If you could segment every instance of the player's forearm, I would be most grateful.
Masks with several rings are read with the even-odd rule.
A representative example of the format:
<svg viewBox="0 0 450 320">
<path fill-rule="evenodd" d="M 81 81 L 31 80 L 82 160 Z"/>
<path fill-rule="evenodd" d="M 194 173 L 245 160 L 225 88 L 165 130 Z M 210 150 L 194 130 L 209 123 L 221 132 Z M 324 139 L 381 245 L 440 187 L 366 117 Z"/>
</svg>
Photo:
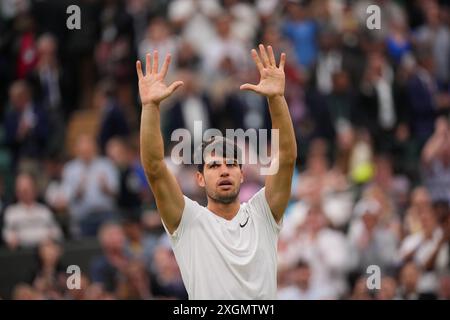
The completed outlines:
<svg viewBox="0 0 450 320">
<path fill-rule="evenodd" d="M 141 117 L 140 140 L 141 160 L 146 174 L 151 177 L 157 175 L 159 167 L 164 163 L 164 146 L 160 126 L 160 109 L 159 105 L 154 104 L 152 105 L 144 105 L 142 108 Z"/>
<path fill-rule="evenodd" d="M 297 153 L 297 148 L 294 130 L 288 107 L 286 100 L 284 96 L 276 96 L 268 98 L 269 108 L 272 124 L 272 129 L 276 129 L 279 130 L 279 159 L 280 163 L 290 163 L 296 161 Z"/>
</svg>

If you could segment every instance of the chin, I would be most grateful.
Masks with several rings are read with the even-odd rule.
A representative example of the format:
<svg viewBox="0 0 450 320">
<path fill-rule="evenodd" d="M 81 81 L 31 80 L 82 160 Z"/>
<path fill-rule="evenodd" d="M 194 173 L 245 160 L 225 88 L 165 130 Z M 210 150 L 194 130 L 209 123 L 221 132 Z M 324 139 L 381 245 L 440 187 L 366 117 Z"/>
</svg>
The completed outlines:
<svg viewBox="0 0 450 320">
<path fill-rule="evenodd" d="M 209 195 L 209 197 L 213 199 L 214 201 L 219 202 L 224 204 L 228 204 L 233 202 L 238 198 L 239 194 L 239 188 L 232 188 L 234 189 L 226 190 L 222 190 L 218 189 L 213 195 Z"/>
</svg>

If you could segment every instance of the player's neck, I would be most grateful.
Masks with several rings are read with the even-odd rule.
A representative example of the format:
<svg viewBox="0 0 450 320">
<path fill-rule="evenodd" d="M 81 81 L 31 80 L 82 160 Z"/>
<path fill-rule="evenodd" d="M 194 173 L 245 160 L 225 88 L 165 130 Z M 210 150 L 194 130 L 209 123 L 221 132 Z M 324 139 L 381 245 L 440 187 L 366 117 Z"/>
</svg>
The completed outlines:
<svg viewBox="0 0 450 320">
<path fill-rule="evenodd" d="M 207 208 L 209 210 L 218 216 L 219 216 L 227 220 L 231 220 L 235 217 L 238 212 L 240 208 L 240 203 L 238 197 L 236 200 L 231 203 L 227 204 L 222 203 L 215 201 L 211 199 L 208 199 L 208 203 Z"/>
</svg>

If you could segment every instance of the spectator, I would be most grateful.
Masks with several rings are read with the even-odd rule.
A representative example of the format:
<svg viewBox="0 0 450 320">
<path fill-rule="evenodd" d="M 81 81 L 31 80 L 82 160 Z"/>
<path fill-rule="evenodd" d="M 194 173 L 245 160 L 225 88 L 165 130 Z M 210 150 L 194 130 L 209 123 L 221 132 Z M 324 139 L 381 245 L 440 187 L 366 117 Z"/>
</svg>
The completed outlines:
<svg viewBox="0 0 450 320">
<path fill-rule="evenodd" d="M 147 271 L 152 273 L 154 253 L 156 248 L 158 244 L 158 240 L 159 236 L 155 234 L 148 234 L 144 232 L 143 227 L 140 223 L 140 221 L 132 218 L 127 218 L 122 224 L 123 230 L 126 237 L 126 246 L 125 244 L 127 254 L 131 256 L 134 259 L 141 262 Z"/>
<path fill-rule="evenodd" d="M 401 105 L 397 101 L 397 93 L 394 84 L 394 73 L 392 68 L 387 61 L 383 53 L 375 51 L 369 55 L 367 66 L 360 88 L 360 98 L 358 112 L 359 124 L 368 128 L 375 141 L 376 150 L 381 151 L 388 150 L 393 147 L 389 145 L 393 139 L 392 134 L 401 113 L 400 109 Z"/>
<path fill-rule="evenodd" d="M 410 235 L 418 233 L 422 231 L 422 225 L 421 227 L 420 217 L 423 212 L 430 209 L 432 204 L 430 195 L 427 189 L 422 186 L 417 186 L 411 193 L 410 207 L 407 209 L 406 214 L 404 220 L 404 232 L 406 235 Z"/>
<path fill-rule="evenodd" d="M 37 251 L 38 265 L 33 275 L 33 281 L 32 281 L 34 288 L 40 292 L 46 299 L 62 299 L 64 290 L 67 286 L 66 282 L 67 278 L 66 269 L 61 260 L 62 252 L 62 248 L 59 244 L 52 240 L 46 240 L 40 243 Z"/>
<path fill-rule="evenodd" d="M 44 168 L 46 181 L 45 182 L 45 187 L 44 198 L 46 203 L 55 214 L 55 218 L 62 229 L 66 238 L 70 238 L 70 222 L 68 196 L 68 191 L 65 187 L 62 180 L 63 168 L 65 164 L 64 159 L 60 156 L 56 156 L 54 157 L 48 157 L 44 162 Z"/>
<path fill-rule="evenodd" d="M 421 296 L 418 291 L 418 284 L 420 276 L 420 270 L 414 262 L 409 262 L 404 265 L 401 269 L 399 279 L 399 285 L 400 283 L 399 292 L 400 298 L 404 300 L 417 300 L 421 298 Z"/>
<path fill-rule="evenodd" d="M 438 284 L 437 273 L 447 268 L 449 262 L 448 247 L 448 227 L 445 231 L 439 226 L 435 213 L 432 206 L 421 212 L 419 217 L 422 231 L 408 236 L 402 242 L 398 254 L 398 258 L 402 263 L 406 263 L 410 261 L 414 262 L 423 272 L 422 276 L 418 279 L 417 289 L 419 294 L 430 295 L 435 295 L 438 288 Z"/>
<path fill-rule="evenodd" d="M 450 80 L 450 62 L 448 58 L 450 55 L 450 31 L 448 27 L 440 17 L 440 9 L 438 2 L 434 1 L 423 2 L 423 8 L 425 12 L 426 24 L 419 27 L 415 32 L 415 37 L 419 45 L 430 49 L 436 64 L 436 79 L 442 84 L 447 84 Z"/>
<path fill-rule="evenodd" d="M 202 134 L 207 129 L 213 127 L 212 107 L 209 98 L 205 93 L 200 85 L 198 80 L 191 70 L 179 70 L 178 78 L 183 80 L 184 84 L 180 89 L 179 95 L 173 103 L 172 107 L 164 116 L 163 122 L 167 123 L 165 132 L 167 137 L 171 137 L 173 133 L 176 129 L 183 128 L 188 130 L 194 138 L 199 135 L 194 134 L 195 130 L 195 126 L 200 124 L 202 129 Z M 201 141 L 191 141 L 192 145 L 197 145 L 197 143 L 201 143 Z"/>
<path fill-rule="evenodd" d="M 321 286 L 316 285 L 312 281 L 313 278 L 311 274 L 311 270 L 308 264 L 301 261 L 296 264 L 295 268 L 291 272 L 291 285 L 278 291 L 278 300 L 322 300 L 330 298 L 329 293 Z"/>
<path fill-rule="evenodd" d="M 368 266 L 373 265 L 379 266 L 381 270 L 387 272 L 394 266 L 396 254 L 397 240 L 395 234 L 380 223 L 381 215 L 381 206 L 377 201 L 370 199 L 362 199 L 355 207 L 355 218 L 350 226 L 348 237 L 351 245 L 355 270 L 359 273 L 365 273 Z"/>
<path fill-rule="evenodd" d="M 288 1 L 286 9 L 289 17 L 285 22 L 283 26 L 283 34 L 293 43 L 298 63 L 308 69 L 312 66 L 316 59 L 318 50 L 317 47 L 316 38 L 318 29 L 313 19 L 308 16 L 308 9 L 305 4 L 299 1 Z"/>
<path fill-rule="evenodd" d="M 176 39 L 172 33 L 170 27 L 165 19 L 161 17 L 152 20 L 148 26 L 146 36 L 143 40 L 139 45 L 138 50 L 138 56 L 140 57 L 141 61 L 145 61 L 146 54 L 151 53 L 156 50 L 161 57 L 165 57 L 166 55 L 170 53 L 172 57 L 173 65 L 177 65 L 177 55 L 176 57 L 177 49 L 177 43 Z M 161 67 L 164 59 L 161 59 L 160 64 L 158 67 L 158 71 Z M 173 70 L 169 69 L 170 74 Z"/>
<path fill-rule="evenodd" d="M 445 274 L 440 277 L 440 283 L 438 295 L 438 299 L 443 300 L 450 300 L 450 276 L 447 274 Z"/>
<path fill-rule="evenodd" d="M 423 176 L 425 185 L 429 191 L 433 202 L 442 200 L 446 201 L 450 201 L 450 134 L 449 121 L 444 117 L 440 117 L 436 120 L 434 133 L 426 143 L 422 152 Z"/>
<path fill-rule="evenodd" d="M 349 249 L 348 244 L 345 238 L 340 232 L 333 230 L 327 225 L 327 221 L 320 205 L 312 203 L 309 208 L 303 224 L 298 228 L 296 233 L 293 238 L 288 240 L 287 246 L 284 250 L 280 250 L 279 263 L 281 266 L 292 265 L 300 258 L 310 265 L 311 271 L 313 276 L 312 283 L 316 284 L 327 293 L 327 297 L 331 299 L 336 299 L 342 296 L 347 290 L 345 279 L 345 275 L 349 268 Z"/>
<path fill-rule="evenodd" d="M 43 300 L 43 297 L 31 286 L 27 284 L 23 283 L 18 283 L 14 288 L 12 294 L 12 300 Z"/>
<path fill-rule="evenodd" d="M 71 231 L 74 236 L 95 236 L 99 227 L 103 222 L 114 218 L 116 211 L 115 197 L 117 194 L 119 186 L 118 174 L 116 169 L 110 160 L 98 156 L 93 138 L 87 135 L 82 135 L 78 137 L 76 144 L 76 158 L 67 163 L 64 167 L 63 172 L 63 184 L 68 194 L 69 210 L 71 217 Z"/>
<path fill-rule="evenodd" d="M 349 298 L 352 300 L 371 300 L 372 298 L 369 292 L 367 285 L 367 281 L 366 277 L 362 276 L 360 276 L 355 283 L 353 290 Z"/>
<path fill-rule="evenodd" d="M 208 79 L 213 79 L 216 77 L 229 65 L 231 69 L 237 66 L 242 66 L 237 70 L 243 72 L 249 68 L 246 60 L 247 54 L 247 49 L 242 41 L 239 40 L 232 32 L 233 17 L 228 14 L 223 14 L 215 19 L 215 27 L 217 36 L 211 43 L 210 49 L 203 53 L 203 64 L 204 72 Z"/>
<path fill-rule="evenodd" d="M 211 47 L 210 44 L 215 39 L 216 35 L 214 31 L 214 25 L 212 20 L 217 17 L 222 13 L 222 8 L 218 0 L 176 0 L 170 2 L 168 9 L 168 16 L 169 20 L 176 28 L 180 29 L 182 38 L 192 45 L 193 48 L 202 55 L 208 51 Z"/>
<path fill-rule="evenodd" d="M 144 300 L 154 299 L 153 298 L 151 291 L 150 279 L 145 267 L 142 263 L 138 261 L 132 260 L 127 266 L 125 270 L 124 278 L 120 278 L 117 289 L 117 295 L 118 299 L 125 300 L 130 300 L 128 299 L 137 300 L 135 299 Z"/>
<path fill-rule="evenodd" d="M 130 259 L 125 250 L 125 235 L 121 226 L 114 223 L 104 223 L 99 230 L 98 238 L 102 249 L 102 253 L 99 257 L 94 258 L 91 265 L 90 274 L 93 283 L 101 284 L 106 292 L 113 293 L 117 290 L 120 278 L 126 274 Z"/>
<path fill-rule="evenodd" d="M 61 228 L 57 225 L 51 212 L 45 205 L 40 204 L 36 201 L 37 197 L 37 192 L 35 183 L 32 177 L 28 174 L 22 173 L 17 176 L 16 181 L 16 195 L 18 202 L 9 206 L 5 210 L 3 232 L 3 238 L 8 247 L 13 250 L 19 247 L 36 247 L 42 241 L 49 239 L 61 240 L 62 236 Z"/>
<path fill-rule="evenodd" d="M 131 147 L 126 141 L 120 138 L 111 138 L 106 146 L 106 153 L 109 159 L 111 159 L 119 173 L 119 188 L 117 196 L 117 203 L 118 209 L 122 217 L 126 218 L 127 217 L 139 220 L 141 216 L 142 205 L 140 181 L 134 163 L 134 156 L 132 152 Z"/>
<path fill-rule="evenodd" d="M 16 169 L 20 160 L 31 159 L 35 161 L 42 159 L 46 149 L 46 142 L 49 134 L 48 129 L 47 115 L 44 110 L 34 103 L 29 85 L 24 80 L 19 80 L 10 85 L 9 96 L 11 108 L 4 118 L 5 136 L 5 141 L 12 155 L 12 164 Z"/>
<path fill-rule="evenodd" d="M 161 243 L 155 248 L 153 264 L 154 263 L 152 280 L 152 290 L 154 295 L 161 298 L 187 299 L 188 297 L 187 293 L 181 278 L 181 274 L 177 264 L 172 250 L 167 242 L 168 240 L 164 234 Z"/>
<path fill-rule="evenodd" d="M 408 80 L 406 84 L 407 103 L 409 104 L 410 108 L 409 122 L 411 127 L 411 131 L 420 148 L 422 148 L 424 144 L 433 132 L 433 128 L 437 111 L 436 97 L 437 93 L 437 88 L 435 74 L 435 67 L 433 57 L 426 49 L 420 49 L 416 55 L 417 57 L 417 65 L 412 75 Z"/>
<path fill-rule="evenodd" d="M 376 296 L 375 296 L 377 300 L 396 300 L 398 299 L 397 292 L 397 282 L 395 278 L 388 276 L 384 276 L 381 281 L 380 289 L 379 290 L 376 294 Z"/>
<path fill-rule="evenodd" d="M 127 138 L 130 132 L 129 126 L 126 120 L 125 114 L 114 95 L 115 88 L 113 84 L 107 81 L 104 81 L 99 83 L 96 89 L 94 100 L 95 108 L 99 109 L 101 115 L 100 126 L 98 136 L 98 141 L 101 153 L 104 154 L 107 142 L 113 137 L 119 136 L 117 137 Z"/>
</svg>

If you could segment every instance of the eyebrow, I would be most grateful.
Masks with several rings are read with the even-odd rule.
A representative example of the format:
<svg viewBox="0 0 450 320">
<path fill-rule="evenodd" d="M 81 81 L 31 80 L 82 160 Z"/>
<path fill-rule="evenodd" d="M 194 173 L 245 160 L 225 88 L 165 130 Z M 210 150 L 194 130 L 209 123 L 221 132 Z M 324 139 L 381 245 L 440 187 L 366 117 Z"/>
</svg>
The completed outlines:
<svg viewBox="0 0 450 320">
<path fill-rule="evenodd" d="M 209 162 L 206 165 L 210 167 L 211 166 L 216 164 L 220 164 L 224 162 L 223 161 L 217 160 L 213 160 Z M 237 159 L 226 159 L 224 160 L 225 164 L 234 164 L 238 163 Z"/>
<path fill-rule="evenodd" d="M 208 161 L 207 166 L 210 166 L 208 167 L 221 163 L 217 160 L 213 160 L 209 162 Z"/>
</svg>

